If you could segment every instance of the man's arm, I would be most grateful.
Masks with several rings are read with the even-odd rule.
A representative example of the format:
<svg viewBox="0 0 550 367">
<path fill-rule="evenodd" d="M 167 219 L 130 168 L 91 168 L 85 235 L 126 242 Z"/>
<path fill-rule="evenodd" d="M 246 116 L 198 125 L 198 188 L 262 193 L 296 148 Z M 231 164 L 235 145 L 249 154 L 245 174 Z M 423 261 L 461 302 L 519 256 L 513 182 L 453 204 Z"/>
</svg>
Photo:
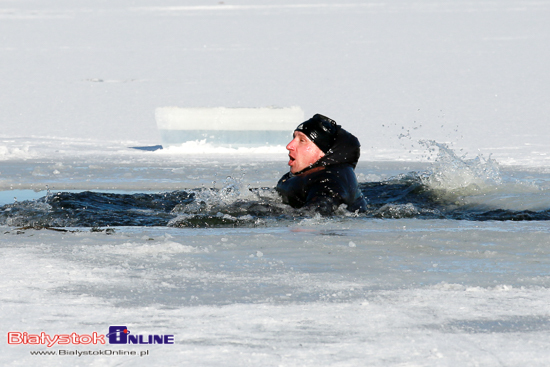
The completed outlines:
<svg viewBox="0 0 550 367">
<path fill-rule="evenodd" d="M 345 203 L 345 190 L 339 182 L 327 178 L 320 181 L 310 188 L 304 207 L 314 210 L 322 215 L 331 215 L 341 204 Z"/>
</svg>

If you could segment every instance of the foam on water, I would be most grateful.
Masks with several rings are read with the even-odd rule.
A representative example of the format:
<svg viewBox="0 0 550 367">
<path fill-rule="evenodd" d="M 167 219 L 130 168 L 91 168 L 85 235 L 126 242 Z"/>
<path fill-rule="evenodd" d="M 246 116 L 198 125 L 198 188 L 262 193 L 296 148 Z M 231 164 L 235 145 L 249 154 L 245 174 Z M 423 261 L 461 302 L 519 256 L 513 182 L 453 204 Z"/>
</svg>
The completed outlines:
<svg viewBox="0 0 550 367">
<path fill-rule="evenodd" d="M 12 226 L 52 227 L 77 226 L 91 227 L 108 226 L 232 227 L 281 226 L 290 225 L 315 216 L 313 212 L 293 209 L 283 203 L 272 187 L 255 187 L 250 184 L 249 174 L 242 171 L 238 175 L 228 176 L 220 182 L 215 181 L 209 186 L 158 193 L 91 192 L 61 192 L 31 201 L 14 202 L 0 207 L 0 223 Z M 423 142 L 429 149 L 437 150 L 437 159 L 427 170 L 410 172 L 378 181 L 360 182 L 360 187 L 368 203 L 367 211 L 363 213 L 350 213 L 340 207 L 333 215 L 332 220 L 367 220 L 371 218 L 394 218 L 493 220 L 550 220 L 550 190 L 543 176 L 536 183 L 531 179 L 518 177 L 514 174 L 504 174 L 495 160 L 478 156 L 472 159 L 460 157 L 448 146 L 433 141 Z"/>
<path fill-rule="evenodd" d="M 458 156 L 455 151 L 446 145 L 432 141 L 422 141 L 424 145 L 430 149 L 437 149 L 438 153 L 434 163 L 428 171 L 419 175 L 421 182 L 435 193 L 438 197 L 465 207 L 474 207 L 487 210 L 497 209 L 521 211 L 526 210 L 537 211 L 550 209 L 550 188 L 546 180 L 537 181 L 534 177 L 521 178 L 516 175 L 502 175 L 499 163 L 490 157 L 486 158 L 480 155 L 470 159 Z"/>
<path fill-rule="evenodd" d="M 465 195 L 475 192 L 479 192 L 485 190 L 489 190 L 500 185 L 502 180 L 498 163 L 490 158 L 486 159 L 479 155 L 472 159 L 468 159 L 465 157 L 460 157 L 450 148 L 446 144 L 442 144 L 434 141 L 421 141 L 429 150 L 438 149 L 437 157 L 429 172 L 421 176 L 422 182 L 431 189 L 452 192 L 459 192 Z"/>
</svg>

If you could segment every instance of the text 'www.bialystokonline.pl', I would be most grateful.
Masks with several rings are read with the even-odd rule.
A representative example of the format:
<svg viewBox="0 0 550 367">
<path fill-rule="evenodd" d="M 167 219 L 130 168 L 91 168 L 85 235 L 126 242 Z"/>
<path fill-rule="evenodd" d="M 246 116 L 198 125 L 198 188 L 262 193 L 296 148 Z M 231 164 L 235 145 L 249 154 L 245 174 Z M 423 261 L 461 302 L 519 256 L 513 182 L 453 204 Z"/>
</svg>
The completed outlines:
<svg viewBox="0 0 550 367">
<path fill-rule="evenodd" d="M 80 357 L 85 356 L 138 356 L 143 357 L 149 355 L 149 350 L 136 351 L 114 350 L 87 350 L 83 351 L 79 350 L 50 350 L 30 351 L 30 355 L 45 356 L 76 356 Z"/>
</svg>

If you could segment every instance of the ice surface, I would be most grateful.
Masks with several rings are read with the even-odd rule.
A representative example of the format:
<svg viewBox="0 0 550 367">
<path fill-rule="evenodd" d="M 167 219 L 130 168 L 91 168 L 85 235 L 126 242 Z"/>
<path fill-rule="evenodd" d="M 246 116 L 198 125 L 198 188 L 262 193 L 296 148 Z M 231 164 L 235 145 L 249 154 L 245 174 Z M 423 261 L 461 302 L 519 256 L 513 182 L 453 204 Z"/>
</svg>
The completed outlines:
<svg viewBox="0 0 550 367">
<path fill-rule="evenodd" d="M 304 121 L 304 113 L 299 107 L 281 108 L 226 108 L 222 107 L 210 108 L 192 108 L 162 107 L 155 110 L 155 118 L 161 137 L 163 147 L 178 146 L 194 142 L 211 145 L 215 147 L 250 147 L 285 146 L 289 140 L 292 132 L 298 124 Z"/>
<path fill-rule="evenodd" d="M 138 141 L 141 146 L 161 144 L 153 114 L 159 106 L 200 107 L 232 107 L 301 106 L 307 117 L 319 112 L 331 117 L 358 136 L 365 150 L 364 159 L 409 159 L 418 146 L 410 147 L 420 138 L 452 143 L 474 154 L 478 149 L 507 164 L 547 163 L 550 155 L 546 137 L 550 134 L 547 67 L 550 63 L 548 12 L 550 7 L 547 0 L 527 3 L 517 0 L 464 2 L 444 1 L 348 1 L 342 4 L 330 0 L 294 2 L 288 0 L 218 4 L 193 1 L 178 5 L 171 1 L 118 1 L 112 4 L 60 0 L 51 3 L 30 0 L 1 2 L 0 78 L 3 84 L 0 101 L 2 132 L 10 136 L 45 136 Z M 397 138 L 399 133 L 410 130 L 413 142 Z"/>
<path fill-rule="evenodd" d="M 31 190 L 122 190 L 153 192 L 206 187 L 222 188 L 228 176 L 253 187 L 271 187 L 287 169 L 285 147 L 236 149 L 197 143 L 155 151 L 161 142 L 153 113 L 158 106 L 217 107 L 302 106 L 306 117 L 323 112 L 358 136 L 363 146 L 357 173 L 360 182 L 375 182 L 410 173 L 431 170 L 430 183 L 462 205 L 479 204 L 501 208 L 547 209 L 550 184 L 548 102 L 550 51 L 548 46 L 550 1 L 498 1 L 305 1 L 226 2 L 124 0 L 113 2 L 20 0 L 0 2 L 0 128 L 0 188 L 9 202 Z M 313 215 L 280 227 L 244 228 L 196 228 L 142 227 L 31 229 L 2 226 L 0 233 L 0 324 L 3 332 L 106 333 L 110 325 L 125 324 L 136 334 L 175 334 L 176 345 L 124 346 L 124 351 L 149 351 L 149 356 L 32 356 L 29 352 L 48 349 L 40 346 L 8 345 L 5 338 L 0 341 L 0 365 L 89 366 L 148 365 L 237 366 L 358 366 L 546 366 L 550 357 L 549 221 L 516 222 L 397 219 L 320 218 Z M 439 153 L 419 141 L 443 142 L 460 159 L 433 165 Z M 98 350 L 102 347 L 70 345 L 52 350 Z"/>
<path fill-rule="evenodd" d="M 2 345 L 2 365 L 25 365 L 38 359 L 41 365 L 117 365 L 124 362 L 147 366 L 152 363 L 202 365 L 355 365 L 360 364 L 389 365 L 501 365 L 504 359 L 511 365 L 544 366 L 549 356 L 545 341 L 550 329 L 548 314 L 550 276 L 548 222 L 477 222 L 448 220 L 329 218 L 301 217 L 282 226 L 264 226 L 257 228 L 192 228 L 144 227 L 32 229 L 1 227 L 2 324 L 5 331 L 104 333 L 109 326 L 122 323 L 138 334 L 175 334 L 176 345 L 124 346 L 123 350 L 149 350 L 149 357 L 109 356 L 30 356 L 30 352 L 46 347 Z M 13 143 L 28 147 L 24 156 L 8 156 L 2 163 L 2 186 L 28 189 L 65 189 L 156 190 L 205 187 L 230 188 L 233 184 L 271 187 L 287 168 L 277 152 L 211 148 L 195 154 L 179 150 L 145 151 L 99 142 L 13 138 Z M 496 162 L 457 157 L 453 151 L 437 144 L 435 164 L 407 162 L 360 162 L 357 171 L 360 182 L 375 182 L 411 173 L 422 174 L 437 188 L 458 200 L 515 208 L 548 208 L 549 171 L 542 167 L 499 167 Z M 246 190 L 236 190 L 216 197 L 228 203 L 247 199 Z M 71 350 L 104 350 L 112 347 L 71 346 Z M 9 201 L 18 192 L 7 191 Z M 51 350 L 69 350 L 58 346 Z"/>
<path fill-rule="evenodd" d="M 117 228 L 115 234 L 80 232 L 60 234 L 52 231 L 4 229 L 2 251 L 2 329 L 55 333 L 104 331 L 108 325 L 123 323 L 134 332 L 176 334 L 175 346 L 119 347 L 128 350 L 150 350 L 149 357 L 32 357 L 28 351 L 44 349 L 33 346 L 2 346 L 2 364 L 25 365 L 39 358 L 41 366 L 80 363 L 84 365 L 150 364 L 219 365 L 363 365 L 395 365 L 500 365 L 504 359 L 510 365 L 544 366 L 549 356 L 545 341 L 550 327 L 548 280 L 548 226 L 540 223 L 478 223 L 406 220 L 380 221 L 342 227 L 329 221 L 301 223 L 292 228 L 224 230 L 141 229 Z M 71 345 L 71 349 L 94 350 L 98 348 Z"/>
<path fill-rule="evenodd" d="M 287 132 L 292 131 L 298 124 L 304 120 L 304 113 L 299 107 L 283 108 L 227 108 L 223 107 L 211 108 L 190 108 L 168 107 L 160 107 L 155 110 L 155 117 L 158 129 L 167 130 L 235 130 L 239 131 L 254 130 L 265 130 L 272 131 L 283 130 Z"/>
</svg>

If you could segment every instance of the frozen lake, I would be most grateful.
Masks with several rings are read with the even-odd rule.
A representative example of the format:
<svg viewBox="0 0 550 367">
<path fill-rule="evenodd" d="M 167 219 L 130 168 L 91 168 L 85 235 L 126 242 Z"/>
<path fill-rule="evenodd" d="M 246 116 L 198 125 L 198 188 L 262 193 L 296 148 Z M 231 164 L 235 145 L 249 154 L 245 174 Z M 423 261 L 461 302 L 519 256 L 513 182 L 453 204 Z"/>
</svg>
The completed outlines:
<svg viewBox="0 0 550 367">
<path fill-rule="evenodd" d="M 550 1 L 345 1 L 249 1 L 231 2 L 127 0 L 114 2 L 14 0 L 0 2 L 0 239 L 0 324 L 5 337 L 0 344 L 1 365 L 87 366 L 152 365 L 226 366 L 546 366 L 550 356 L 548 341 L 550 334 L 550 192 L 548 98 L 550 51 Z M 271 189 L 288 169 L 285 147 L 230 149 L 194 143 L 162 150 L 153 115 L 157 107 L 263 107 L 272 106 L 301 106 L 308 117 L 318 112 L 331 117 L 361 139 L 363 156 L 355 172 L 369 201 L 369 212 L 359 215 L 342 211 L 329 218 L 286 209 Z M 174 335 L 174 344 L 103 345 L 71 342 L 63 345 L 21 344 L 7 335 L 108 334 L 110 326 L 126 326 L 131 336 Z"/>
<path fill-rule="evenodd" d="M 41 364 L 117 365 L 121 363 L 209 365 L 427 365 L 522 365 L 527 359 L 531 365 L 544 365 L 549 357 L 545 341 L 550 330 L 548 307 L 550 299 L 549 220 L 530 220 L 532 215 L 545 215 L 550 207 L 550 175 L 544 167 L 503 166 L 486 159 L 459 159 L 452 150 L 425 151 L 435 162 L 360 162 L 356 171 L 363 185 L 386 184 L 378 197 L 368 197 L 370 213 L 358 216 L 344 213 L 328 218 L 283 209 L 272 194 L 252 195 L 249 188 L 268 188 L 287 169 L 277 153 L 252 154 L 254 150 L 220 154 L 213 151 L 197 154 L 101 146 L 98 152 L 79 148 L 59 153 L 54 161 L 45 152 L 54 148 L 44 141 L 34 142 L 22 156 L 4 161 L 2 218 L 2 323 L 7 331 L 61 333 L 106 332 L 110 325 L 126 325 L 133 333 L 174 335 L 175 345 L 69 346 L 4 345 L 2 359 L 12 365 L 23 365 L 39 358 Z M 139 210 L 141 195 L 161 195 L 150 200 L 167 205 L 173 202 L 173 193 L 194 193 L 206 203 L 207 211 L 176 209 L 166 218 L 160 215 L 162 204 Z M 405 196 L 412 186 L 403 184 L 412 177 L 423 177 L 422 185 L 431 185 L 438 210 L 474 216 L 474 220 L 434 218 L 433 205 L 423 194 Z M 139 355 L 67 356 L 68 352 L 132 350 Z M 66 189 L 71 193 L 60 205 L 81 207 L 55 209 L 55 198 Z M 84 190 L 124 196 L 74 197 Z M 489 220 L 482 216 L 492 213 L 511 215 L 514 220 Z M 142 226 L 140 220 L 154 217 L 164 221 L 165 225 Z M 51 356 L 32 356 L 31 352 L 43 350 L 66 354 Z M 107 225 L 128 217 L 132 226 Z M 78 227 L 66 225 L 76 218 L 86 225 Z M 178 205 L 194 208 L 185 196 Z M 135 198 L 128 209 L 121 203 Z M 39 228 L 57 223 L 55 230 Z"/>
</svg>

